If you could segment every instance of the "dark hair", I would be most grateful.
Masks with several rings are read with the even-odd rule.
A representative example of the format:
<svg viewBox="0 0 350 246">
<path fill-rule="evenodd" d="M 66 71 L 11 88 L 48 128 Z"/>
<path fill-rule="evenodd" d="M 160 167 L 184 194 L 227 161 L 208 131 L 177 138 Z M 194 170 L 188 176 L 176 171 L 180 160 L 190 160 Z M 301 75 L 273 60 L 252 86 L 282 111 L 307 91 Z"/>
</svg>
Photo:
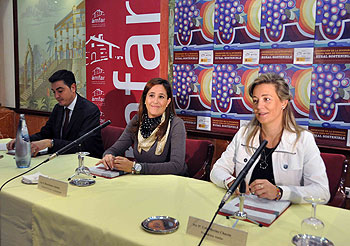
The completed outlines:
<svg viewBox="0 0 350 246">
<path fill-rule="evenodd" d="M 58 81 L 63 80 L 65 85 L 66 85 L 70 88 L 73 83 L 76 83 L 74 74 L 70 71 L 66 70 L 58 70 L 48 79 L 50 83 L 54 83 Z"/>
<path fill-rule="evenodd" d="M 290 93 L 289 86 L 282 77 L 274 73 L 267 73 L 265 74 L 260 74 L 258 78 L 255 79 L 249 87 L 248 91 L 251 98 L 253 98 L 253 92 L 256 86 L 263 84 L 270 84 L 274 86 L 277 95 L 281 101 L 286 100 L 288 101 L 286 106 L 283 110 L 282 125 L 283 129 L 293 132 L 297 134 L 297 140 L 299 139 L 301 131 L 305 130 L 296 123 L 293 111 L 289 101 L 292 99 L 292 95 Z M 254 137 L 261 125 L 254 115 L 254 118 L 250 121 L 248 129 L 248 135 L 246 143 L 247 146 L 252 142 Z"/>
<path fill-rule="evenodd" d="M 139 128 L 141 125 L 143 121 L 145 114 L 147 114 L 147 109 L 145 104 L 146 98 L 148 92 L 153 86 L 158 85 L 163 85 L 166 91 L 167 95 L 167 99 L 171 98 L 171 100 L 165 111 L 165 121 L 160 125 L 159 130 L 157 134 L 158 139 L 162 138 L 166 132 L 167 128 L 170 118 L 171 115 L 175 116 L 176 115 L 172 96 L 172 88 L 170 84 L 167 80 L 160 78 L 153 78 L 147 82 L 144 89 L 140 100 L 138 112 L 138 119 L 136 123 L 133 128 L 133 130 L 136 136 Z"/>
</svg>

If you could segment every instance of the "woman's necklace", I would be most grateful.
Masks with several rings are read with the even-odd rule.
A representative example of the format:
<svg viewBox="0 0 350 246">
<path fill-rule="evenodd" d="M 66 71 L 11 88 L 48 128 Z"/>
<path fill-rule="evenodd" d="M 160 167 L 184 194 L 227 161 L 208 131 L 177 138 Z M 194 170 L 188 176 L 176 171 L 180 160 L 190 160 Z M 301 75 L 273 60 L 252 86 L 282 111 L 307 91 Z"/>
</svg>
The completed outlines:
<svg viewBox="0 0 350 246">
<path fill-rule="evenodd" d="M 278 138 L 278 142 L 275 146 L 275 147 L 271 149 L 269 153 L 266 153 L 266 149 L 268 148 L 265 147 L 262 152 L 259 165 L 260 168 L 265 170 L 268 166 L 267 158 L 272 154 L 277 147 L 279 143 L 281 138 L 282 132 L 281 132 Z M 263 139 L 262 135 L 262 131 L 261 134 L 259 138 L 260 138 L 260 142 L 262 138 Z"/>
<path fill-rule="evenodd" d="M 260 160 L 259 166 L 260 168 L 265 170 L 268 166 L 268 164 L 267 159 L 269 155 L 271 155 L 276 148 L 277 146 L 274 149 L 273 147 L 267 155 L 266 152 L 266 146 L 263 150 Z"/>
</svg>

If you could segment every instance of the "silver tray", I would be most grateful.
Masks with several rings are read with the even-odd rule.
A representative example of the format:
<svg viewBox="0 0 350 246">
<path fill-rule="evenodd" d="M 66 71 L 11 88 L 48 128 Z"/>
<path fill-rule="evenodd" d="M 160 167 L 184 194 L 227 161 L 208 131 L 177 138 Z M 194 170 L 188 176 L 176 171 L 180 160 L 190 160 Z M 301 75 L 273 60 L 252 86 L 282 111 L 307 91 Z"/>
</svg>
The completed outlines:
<svg viewBox="0 0 350 246">
<path fill-rule="evenodd" d="M 148 232 L 152 233 L 161 234 L 166 234 L 174 232 L 178 229 L 179 225 L 179 221 L 171 217 L 167 216 L 153 216 L 146 219 L 141 223 L 141 227 Z"/>
<path fill-rule="evenodd" d="M 334 245 L 331 241 L 326 238 L 322 237 L 314 236 L 306 234 L 296 234 L 292 239 L 293 244 L 299 246 L 309 246 L 307 245 L 314 246 L 334 246 Z"/>
</svg>

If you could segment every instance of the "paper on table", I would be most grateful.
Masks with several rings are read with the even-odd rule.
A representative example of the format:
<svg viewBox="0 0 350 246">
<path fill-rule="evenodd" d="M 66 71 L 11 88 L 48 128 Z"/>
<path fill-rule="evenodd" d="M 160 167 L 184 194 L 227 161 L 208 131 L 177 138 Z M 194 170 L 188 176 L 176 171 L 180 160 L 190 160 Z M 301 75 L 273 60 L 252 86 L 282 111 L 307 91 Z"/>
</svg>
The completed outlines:
<svg viewBox="0 0 350 246">
<path fill-rule="evenodd" d="M 44 155 L 48 154 L 48 148 L 44 148 L 46 149 L 40 150 L 37 154 L 37 156 Z M 8 149 L 7 154 L 11 155 L 15 155 L 15 150 L 13 149 L 14 150 L 9 150 Z M 33 153 L 32 156 L 33 158 Z"/>
<path fill-rule="evenodd" d="M 37 184 L 38 182 L 39 176 L 49 177 L 38 172 L 35 173 L 30 175 L 23 175 L 22 178 L 22 182 L 26 184 Z"/>
<path fill-rule="evenodd" d="M 124 171 L 108 170 L 106 170 L 103 164 L 99 164 L 101 165 L 90 167 L 89 168 L 90 172 L 95 175 L 108 178 L 113 178 L 126 174 Z"/>
<path fill-rule="evenodd" d="M 7 151 L 6 143 L 0 143 L 0 151 Z"/>
<path fill-rule="evenodd" d="M 247 214 L 249 218 L 257 221 L 266 225 L 270 224 L 290 205 L 290 201 L 277 201 L 260 198 L 254 195 L 246 195 L 244 203 L 244 210 Z M 239 197 L 237 197 L 232 200 L 224 205 L 220 212 L 226 214 L 230 214 L 230 215 L 239 210 Z"/>
</svg>

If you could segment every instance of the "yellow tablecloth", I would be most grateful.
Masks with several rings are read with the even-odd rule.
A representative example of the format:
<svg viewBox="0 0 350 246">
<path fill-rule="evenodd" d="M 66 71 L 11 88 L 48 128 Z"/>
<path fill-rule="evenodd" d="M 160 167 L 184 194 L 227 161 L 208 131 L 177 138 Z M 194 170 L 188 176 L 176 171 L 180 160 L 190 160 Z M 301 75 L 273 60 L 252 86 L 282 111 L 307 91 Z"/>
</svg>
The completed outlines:
<svg viewBox="0 0 350 246">
<path fill-rule="evenodd" d="M 57 196 L 38 189 L 36 185 L 26 185 L 21 183 L 21 178 L 17 179 L 6 185 L 0 195 L 1 231 L 1 246 L 20 245 L 151 245 L 198 245 L 200 239 L 185 233 L 189 216 L 195 217 L 210 221 L 225 191 L 208 182 L 170 175 L 126 175 L 114 179 L 96 178 L 96 184 L 89 187 L 76 187 L 69 184 L 67 197 Z M 247 231 L 248 235 L 247 245 L 291 245 L 291 239 L 295 234 L 300 233 L 300 224 L 303 219 L 311 215 L 311 205 L 293 205 L 269 227 L 260 228 L 248 222 L 239 222 L 236 228 Z M 317 207 L 317 215 L 325 224 L 325 236 L 337 245 L 348 245 L 347 234 L 350 227 L 350 211 L 322 205 Z M 74 172 L 78 162 L 76 155 L 62 155 L 43 165 L 33 172 L 39 171 L 53 178 L 64 181 Z M 173 217 L 180 221 L 180 227 L 175 233 L 164 235 L 155 235 L 144 231 L 140 225 L 145 218 L 157 215 L 165 215 Z M 8 179 L 25 170 L 16 168 L 13 156 L 6 155 L 4 151 L 0 151 L 5 157 L 0 160 L 0 185 Z M 214 223 L 232 226 L 234 221 L 218 215 Z M 97 163 L 97 159 L 86 157 L 85 166 L 91 166 Z M 32 158 L 32 166 L 47 158 L 45 157 Z M 206 239 L 202 245 L 218 245 Z"/>
</svg>

